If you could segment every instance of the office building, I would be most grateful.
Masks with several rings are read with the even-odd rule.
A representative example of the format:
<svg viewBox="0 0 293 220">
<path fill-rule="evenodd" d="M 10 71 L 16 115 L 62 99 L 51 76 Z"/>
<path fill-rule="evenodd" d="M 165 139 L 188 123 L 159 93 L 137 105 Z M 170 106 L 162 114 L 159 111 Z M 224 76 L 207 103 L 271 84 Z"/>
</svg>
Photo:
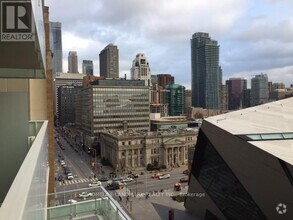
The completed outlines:
<svg viewBox="0 0 293 220">
<path fill-rule="evenodd" d="M 130 171 L 134 168 L 141 167 L 145 167 L 150 164 L 156 167 L 162 167 L 163 164 L 166 168 L 177 167 L 188 164 L 188 149 L 194 147 L 197 137 L 197 132 L 192 130 L 180 129 L 170 132 L 170 131 L 154 132 L 136 132 L 114 131 L 104 131 L 100 133 L 101 147 L 101 157 L 105 157 L 109 160 L 116 172 L 126 172 Z"/>
<path fill-rule="evenodd" d="M 139 54 L 138 53 L 133 61 L 131 71 L 130 69 L 131 75 L 131 79 L 134 80 L 142 80 L 145 82 L 145 86 L 151 86 L 151 72 L 150 68 L 149 63 L 145 55 L 146 54 L 140 53 Z"/>
<path fill-rule="evenodd" d="M 263 73 L 259 75 L 257 75 L 251 79 L 251 87 L 250 102 L 251 106 L 267 103 L 269 99 L 268 79 L 268 78 L 267 74 L 263 74 Z"/>
<path fill-rule="evenodd" d="M 177 116 L 184 115 L 185 113 L 185 87 L 181 85 L 175 84 L 170 84 L 166 86 L 166 90 L 170 92 L 167 93 L 167 100 L 169 112 L 169 116 Z"/>
<path fill-rule="evenodd" d="M 202 33 L 201 32 L 193 34 L 191 41 L 191 68 L 192 72 L 191 76 L 192 82 L 192 107 L 201 107 L 207 109 L 220 109 L 220 87 L 219 89 L 220 81 L 220 74 L 221 72 L 219 66 L 219 46 L 217 41 L 211 39 L 208 33 Z"/>
<path fill-rule="evenodd" d="M 82 65 L 82 73 L 90 76 L 93 76 L 93 68 L 94 70 L 93 65 L 93 61 L 91 60 L 83 60 Z"/>
<path fill-rule="evenodd" d="M 188 194 L 194 196 L 187 196 L 185 203 L 186 209 L 191 212 L 200 219 L 244 219 L 257 220 L 262 219 L 273 220 L 280 219 L 289 220 L 293 218 L 293 214 L 292 210 L 293 204 L 293 192 L 292 188 L 293 180 L 293 121 L 292 117 L 293 107 L 293 98 L 288 98 L 283 100 L 277 101 L 216 116 L 205 119 L 199 131 L 197 143 L 195 147 L 194 157 L 189 182 Z"/>
<path fill-rule="evenodd" d="M 58 115 L 59 125 L 63 127 L 65 125 L 68 123 L 75 123 L 75 100 L 78 87 L 74 86 L 66 85 L 68 86 L 60 86 L 58 89 Z"/>
<path fill-rule="evenodd" d="M 231 78 L 228 80 L 226 80 L 226 84 L 228 88 L 228 109 L 231 110 L 237 110 L 241 107 L 243 106 L 243 92 L 246 88 L 247 90 L 247 80 L 243 78 Z"/>
<path fill-rule="evenodd" d="M 119 78 L 119 51 L 117 46 L 112 44 L 108 44 L 100 53 L 99 55 L 100 67 L 100 76 L 106 78 L 111 78 L 115 79 Z"/>
<path fill-rule="evenodd" d="M 69 51 L 68 58 L 68 73 L 78 73 L 78 59 L 77 52 L 75 51 Z"/>
<path fill-rule="evenodd" d="M 81 116 L 82 123 L 81 125 L 82 129 L 92 136 L 98 135 L 100 131 L 109 130 L 116 130 L 123 129 L 123 127 L 127 127 L 132 130 L 142 130 L 149 131 L 149 116 L 150 112 L 149 101 L 149 89 L 145 86 L 143 81 L 133 80 L 109 80 L 97 80 L 93 82 L 91 86 L 83 88 L 81 92 L 81 103 L 82 107 Z"/>
<path fill-rule="evenodd" d="M 63 72 L 62 55 L 63 57 L 62 44 L 62 24 L 59 22 L 50 22 L 50 47 L 53 54 L 52 65 L 53 70 L 53 74 L 56 74 L 56 72 Z"/>
<path fill-rule="evenodd" d="M 169 74 L 158 74 L 157 77 L 157 81 L 158 85 L 164 88 L 165 88 L 166 85 L 173 84 L 175 83 L 174 76 L 173 76 Z"/>
<path fill-rule="evenodd" d="M 55 87 L 55 91 L 58 91 L 58 88 L 61 86 L 82 86 L 83 84 L 83 79 L 86 75 L 85 74 L 67 73 L 56 73 Z M 55 97 L 56 102 L 55 111 L 55 124 L 58 125 L 59 125 L 60 121 L 59 120 L 59 104 L 58 100 L 59 100 L 58 92 L 56 92 Z"/>
</svg>

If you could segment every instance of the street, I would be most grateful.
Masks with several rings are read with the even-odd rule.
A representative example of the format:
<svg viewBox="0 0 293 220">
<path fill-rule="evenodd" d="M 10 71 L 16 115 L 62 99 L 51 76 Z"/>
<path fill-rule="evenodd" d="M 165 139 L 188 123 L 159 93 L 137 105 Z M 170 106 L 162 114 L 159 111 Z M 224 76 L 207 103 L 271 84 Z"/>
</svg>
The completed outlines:
<svg viewBox="0 0 293 220">
<path fill-rule="evenodd" d="M 59 144 L 55 140 L 55 168 L 56 172 L 55 174 L 56 178 L 60 175 L 63 175 L 65 177 L 64 181 L 59 181 L 56 179 L 56 192 L 72 191 L 75 190 L 88 188 L 90 182 L 94 180 L 98 181 L 99 172 L 94 173 L 91 164 L 93 162 L 93 158 L 77 146 L 74 141 L 67 137 L 57 133 L 58 137 Z M 182 173 L 187 167 L 181 167 L 165 172 L 159 172 L 162 173 L 169 173 L 171 178 L 165 179 L 161 179 L 151 177 L 155 171 L 149 172 L 144 170 L 144 174 L 140 175 L 131 182 L 128 182 L 125 187 L 133 193 L 139 193 L 159 191 L 167 189 L 173 189 L 175 183 L 179 181 L 181 177 L 186 177 L 186 175 Z M 73 175 L 73 180 L 68 180 L 60 163 L 58 160 L 60 160 L 60 156 L 64 156 L 64 161 L 67 166 L 70 170 Z M 106 176 L 109 176 L 109 173 L 113 171 L 111 167 L 103 166 L 103 170 Z M 101 183 L 106 189 L 107 181 L 106 181 Z M 183 187 L 187 185 L 187 183 L 180 183 Z M 59 146 L 60 142 L 64 150 Z M 140 174 L 141 170 L 136 172 Z M 93 177 L 96 173 L 96 178 Z"/>
</svg>

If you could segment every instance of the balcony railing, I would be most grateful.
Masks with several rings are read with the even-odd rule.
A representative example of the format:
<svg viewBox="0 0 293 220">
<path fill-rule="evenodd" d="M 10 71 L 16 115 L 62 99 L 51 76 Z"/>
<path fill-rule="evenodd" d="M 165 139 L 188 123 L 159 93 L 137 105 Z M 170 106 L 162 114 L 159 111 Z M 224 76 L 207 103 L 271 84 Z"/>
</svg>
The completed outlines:
<svg viewBox="0 0 293 220">
<path fill-rule="evenodd" d="M 48 121 L 37 122 L 30 122 L 30 135 L 35 136 L 34 140 L 18 172 L 6 196 L 0 209 L 0 219 L 27 220 L 31 220 L 35 219 L 38 220 L 47 219 L 47 215 L 46 211 L 47 205 L 48 179 L 49 170 L 48 163 Z"/>
</svg>

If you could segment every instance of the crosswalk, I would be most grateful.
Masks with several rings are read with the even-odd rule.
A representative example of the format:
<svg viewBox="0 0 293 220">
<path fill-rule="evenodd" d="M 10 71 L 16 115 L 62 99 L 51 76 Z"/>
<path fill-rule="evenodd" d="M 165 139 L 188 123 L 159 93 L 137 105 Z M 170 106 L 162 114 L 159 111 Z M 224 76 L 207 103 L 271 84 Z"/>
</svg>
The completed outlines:
<svg viewBox="0 0 293 220">
<path fill-rule="evenodd" d="M 87 183 L 95 181 L 98 181 L 98 179 L 92 178 L 90 180 L 87 178 L 76 178 L 78 179 L 68 180 L 64 180 L 64 184 L 63 181 L 58 182 L 57 185 L 60 186 L 66 185 L 77 184 Z"/>
</svg>

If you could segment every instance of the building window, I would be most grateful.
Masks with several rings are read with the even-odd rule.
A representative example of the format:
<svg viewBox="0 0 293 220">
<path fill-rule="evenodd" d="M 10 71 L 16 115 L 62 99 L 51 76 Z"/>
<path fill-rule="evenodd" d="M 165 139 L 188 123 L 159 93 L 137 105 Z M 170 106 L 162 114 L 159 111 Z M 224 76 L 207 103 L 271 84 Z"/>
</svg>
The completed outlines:
<svg viewBox="0 0 293 220">
<path fill-rule="evenodd" d="M 227 219 L 244 219 L 259 220 L 266 219 L 264 215 L 256 204 L 229 167 L 216 150 L 201 130 L 200 130 L 198 138 L 199 139 L 194 154 L 192 173 L 211 198 Z"/>
<path fill-rule="evenodd" d="M 128 145 L 131 145 L 131 141 L 128 141 Z"/>
<path fill-rule="evenodd" d="M 124 155 L 125 157 L 125 152 L 124 151 L 121 152 L 123 157 Z"/>
<path fill-rule="evenodd" d="M 125 142 L 122 142 L 123 147 L 125 144 Z"/>
</svg>

